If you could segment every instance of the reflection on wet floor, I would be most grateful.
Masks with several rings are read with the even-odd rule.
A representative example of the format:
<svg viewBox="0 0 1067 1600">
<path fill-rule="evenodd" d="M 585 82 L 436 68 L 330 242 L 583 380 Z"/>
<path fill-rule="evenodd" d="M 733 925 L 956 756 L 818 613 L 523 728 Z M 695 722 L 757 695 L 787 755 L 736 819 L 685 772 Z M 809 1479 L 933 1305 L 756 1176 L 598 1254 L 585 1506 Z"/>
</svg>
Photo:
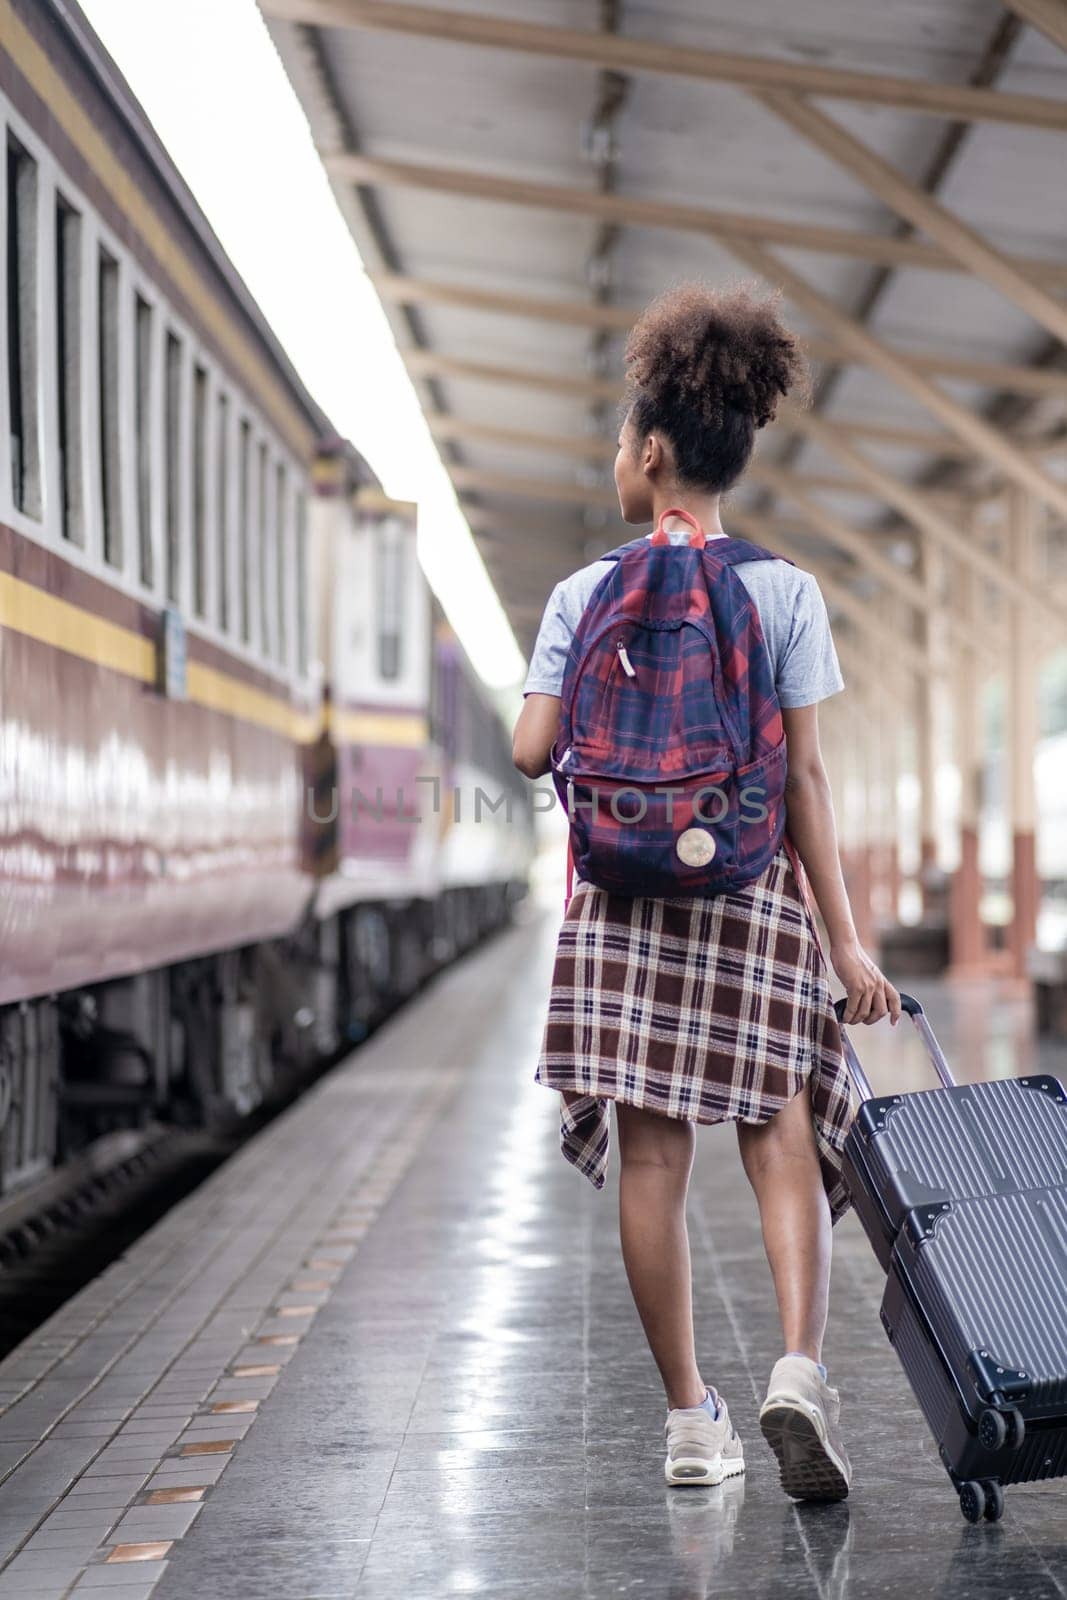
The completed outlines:
<svg viewBox="0 0 1067 1600">
<path fill-rule="evenodd" d="M 421 1600 L 478 1595 L 510 1600 L 608 1600 L 619 1595 L 674 1600 L 953 1596 L 955 1600 L 1067 1600 L 1067 1483 L 1010 1489 L 1003 1525 L 968 1527 L 878 1319 L 882 1273 L 852 1218 L 837 1229 L 828 1366 L 840 1389 L 857 1484 L 847 1505 L 798 1508 L 783 1498 L 755 1420 L 768 1373 L 780 1350 L 774 1304 L 755 1214 L 729 1129 L 701 1129 L 690 1211 L 699 1349 L 705 1378 L 722 1389 L 748 1450 L 749 1474 L 715 1489 L 666 1489 L 662 1479 L 663 1399 L 628 1291 L 616 1241 L 616 1144 L 607 1189 L 598 1195 L 558 1155 L 556 1098 L 531 1082 L 555 927 L 553 918 L 521 927 L 478 956 L 493 1024 L 473 1048 L 469 1075 L 370 1232 L 155 1593 L 162 1598 L 336 1596 Z M 961 1079 L 1036 1066 L 1019 1004 L 915 984 Z M 886 1025 L 858 1031 L 857 1046 L 877 1086 L 932 1084 L 918 1037 L 905 1021 L 895 1037 Z M 433 1015 L 433 991 L 425 997 L 427 1050 L 452 1050 L 466 1019 Z M 1067 1051 L 1044 1051 L 1041 1065 L 1067 1076 Z"/>
</svg>

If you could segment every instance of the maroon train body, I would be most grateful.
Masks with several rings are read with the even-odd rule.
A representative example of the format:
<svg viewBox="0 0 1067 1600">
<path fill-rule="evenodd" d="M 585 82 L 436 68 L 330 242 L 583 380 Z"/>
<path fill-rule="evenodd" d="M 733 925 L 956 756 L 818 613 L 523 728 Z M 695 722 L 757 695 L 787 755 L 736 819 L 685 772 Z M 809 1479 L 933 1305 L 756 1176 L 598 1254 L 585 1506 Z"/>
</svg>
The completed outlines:
<svg viewBox="0 0 1067 1600">
<path fill-rule="evenodd" d="M 364 1032 L 425 977 L 503 919 L 524 886 L 531 841 L 529 799 L 512 772 L 500 719 L 434 607 L 417 562 L 414 508 L 386 502 L 354 449 L 341 443 L 300 383 L 108 57 L 73 10 L 30 5 L 10 12 L 0 48 L 0 111 L 5 143 L 0 208 L 5 230 L 0 429 L 11 448 L 0 470 L 0 1193 L 23 1187 L 105 1132 L 155 1119 L 204 1120 L 247 1113 L 280 1081 Z M 507 803 L 471 825 L 451 797 L 468 785 Z"/>
</svg>

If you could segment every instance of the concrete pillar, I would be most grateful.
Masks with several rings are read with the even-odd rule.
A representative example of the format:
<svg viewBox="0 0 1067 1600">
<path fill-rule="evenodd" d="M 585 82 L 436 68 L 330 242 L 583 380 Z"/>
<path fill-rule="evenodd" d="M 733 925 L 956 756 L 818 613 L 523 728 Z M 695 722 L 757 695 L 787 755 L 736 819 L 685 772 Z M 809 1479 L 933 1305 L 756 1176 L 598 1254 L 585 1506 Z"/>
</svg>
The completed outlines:
<svg viewBox="0 0 1067 1600">
<path fill-rule="evenodd" d="M 899 785 L 901 772 L 902 744 L 906 708 L 903 702 L 896 700 L 891 717 L 887 719 L 884 731 L 884 765 L 886 832 L 886 896 L 889 918 L 894 924 L 899 920 L 901 887 L 900 848 L 900 836 L 901 822 L 899 800 Z"/>
<path fill-rule="evenodd" d="M 1009 611 L 1008 681 L 1005 701 L 1012 843 L 1012 920 L 1009 936 L 1011 970 L 1018 979 L 1027 976 L 1027 955 L 1035 940 L 1040 889 L 1036 863 L 1036 810 L 1034 758 L 1039 729 L 1038 700 L 1038 633 L 1026 604 L 1013 599 Z M 1016 573 L 1032 582 L 1035 578 L 1038 509 L 1033 496 L 1014 486 L 1007 494 L 1008 554 Z"/>
<path fill-rule="evenodd" d="M 950 977 L 980 976 L 988 967 L 987 935 L 981 919 L 982 884 L 978 858 L 980 787 L 982 752 L 981 700 L 982 670 L 976 651 L 958 650 L 954 656 L 951 679 L 953 703 L 954 755 L 959 777 L 959 860 L 950 887 Z M 978 584 L 972 567 L 961 567 L 957 574 L 956 594 L 959 615 L 971 626 L 978 621 Z"/>
</svg>

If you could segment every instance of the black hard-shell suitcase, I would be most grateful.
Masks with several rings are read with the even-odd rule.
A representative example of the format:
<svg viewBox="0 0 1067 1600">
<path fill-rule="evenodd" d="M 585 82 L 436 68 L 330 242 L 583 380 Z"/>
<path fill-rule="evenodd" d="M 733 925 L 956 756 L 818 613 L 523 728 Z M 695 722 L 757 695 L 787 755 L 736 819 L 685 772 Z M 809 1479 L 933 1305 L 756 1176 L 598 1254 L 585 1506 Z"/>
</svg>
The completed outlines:
<svg viewBox="0 0 1067 1600">
<path fill-rule="evenodd" d="M 844 1173 L 859 1217 L 884 1269 L 888 1270 L 891 1252 L 908 1212 L 949 1199 L 968 1199 L 1059 1185 L 1067 1176 L 1067 1094 L 1057 1079 L 1046 1075 L 957 1086 L 921 1005 L 910 996 L 901 995 L 902 1003 L 923 1039 L 943 1088 L 874 1098 L 862 1068 L 846 1039 L 844 1048 L 862 1100 L 844 1147 Z M 845 1004 L 839 1000 L 836 1008 L 840 1020 Z"/>
<path fill-rule="evenodd" d="M 1048 1075 L 976 1085 L 956 1085 L 919 1002 L 902 994 L 902 1005 L 925 1040 L 944 1088 L 876 1099 L 843 1029 L 845 1056 L 862 1101 L 846 1145 L 845 1175 L 855 1207 L 888 1275 L 881 1316 L 932 1432 L 968 1520 L 1001 1516 L 1004 1485 L 1067 1474 L 1067 1092 Z"/>
</svg>

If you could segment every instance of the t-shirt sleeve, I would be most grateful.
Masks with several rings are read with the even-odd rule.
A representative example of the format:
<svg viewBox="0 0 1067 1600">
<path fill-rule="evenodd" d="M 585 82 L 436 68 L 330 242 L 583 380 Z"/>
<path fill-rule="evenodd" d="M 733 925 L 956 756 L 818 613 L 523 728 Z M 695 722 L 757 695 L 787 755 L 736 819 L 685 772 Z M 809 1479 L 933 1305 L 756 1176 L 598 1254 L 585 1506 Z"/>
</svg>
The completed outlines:
<svg viewBox="0 0 1067 1600">
<path fill-rule="evenodd" d="M 788 640 L 778 667 L 776 686 L 780 705 L 786 708 L 796 708 L 816 703 L 845 688 L 832 636 L 824 599 L 813 575 L 805 572 L 803 584 L 798 591 Z"/>
<path fill-rule="evenodd" d="M 564 581 L 555 586 L 546 605 L 533 651 L 522 694 L 539 693 L 560 696 L 567 657 L 575 629 L 575 623 L 571 618 Z"/>
</svg>

